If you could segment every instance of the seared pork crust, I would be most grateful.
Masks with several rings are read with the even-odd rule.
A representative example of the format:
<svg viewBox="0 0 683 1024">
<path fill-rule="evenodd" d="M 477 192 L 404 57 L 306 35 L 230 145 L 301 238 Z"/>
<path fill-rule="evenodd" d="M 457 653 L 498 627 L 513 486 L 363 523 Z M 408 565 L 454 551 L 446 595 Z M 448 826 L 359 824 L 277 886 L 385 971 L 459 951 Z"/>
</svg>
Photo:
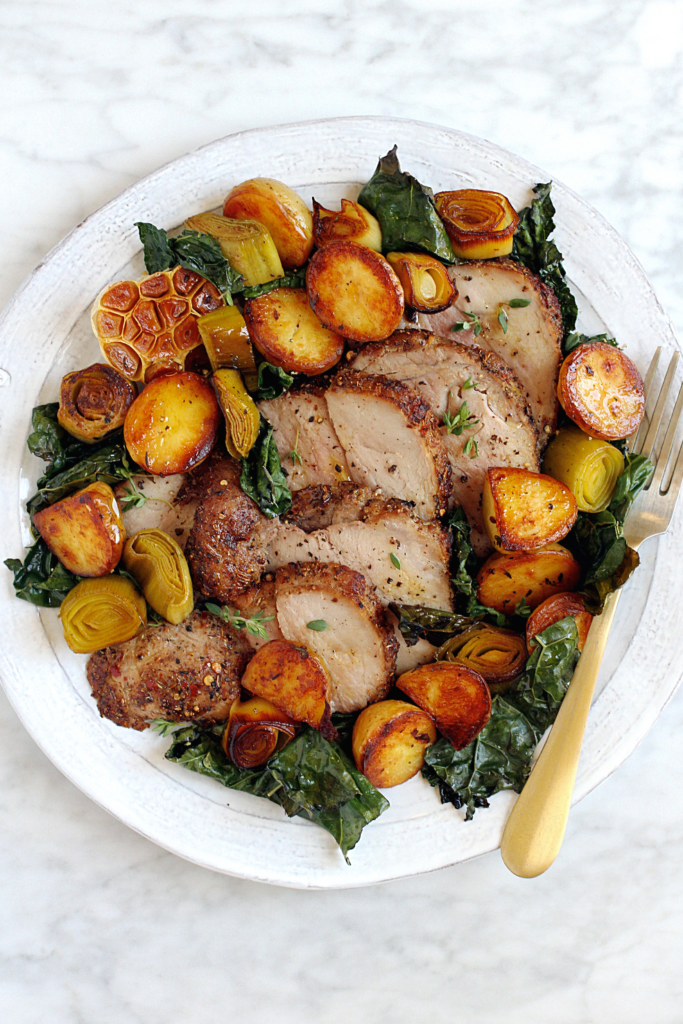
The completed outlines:
<svg viewBox="0 0 683 1024">
<path fill-rule="evenodd" d="M 308 533 L 325 528 L 337 523 L 357 521 L 363 517 L 363 512 L 373 495 L 372 489 L 360 487 L 348 480 L 336 486 L 319 484 L 302 489 L 293 495 L 292 508 L 283 516 L 283 521 L 296 526 Z"/>
<path fill-rule="evenodd" d="M 269 619 L 262 624 L 268 636 L 265 638 L 255 635 L 245 629 L 242 634 L 252 649 L 257 650 L 266 643 L 272 640 L 283 639 L 283 635 L 278 624 L 275 598 L 275 579 L 273 574 L 269 573 L 262 578 L 260 584 L 252 586 L 241 594 L 235 595 L 232 601 L 233 607 L 243 616 L 248 619 L 257 616 L 262 620 Z"/>
<path fill-rule="evenodd" d="M 291 641 L 304 644 L 323 660 L 328 670 L 332 684 L 330 706 L 333 711 L 355 711 L 387 696 L 395 671 L 396 659 L 399 646 L 389 616 L 378 599 L 375 590 L 360 573 L 338 563 L 293 563 L 279 569 L 275 575 L 275 591 L 278 619 L 283 635 Z M 321 631 L 309 630 L 306 623 L 317 617 L 327 622 L 327 628 Z"/>
<path fill-rule="evenodd" d="M 263 551 L 254 538 L 257 526 L 267 521 L 254 502 L 242 492 L 239 482 L 241 470 L 237 461 L 227 457 L 216 460 L 209 470 L 201 479 L 188 481 L 188 487 L 199 493 L 194 520 L 185 550 L 195 589 L 201 596 L 215 598 L 224 604 L 258 581 L 265 566 Z"/>
<path fill-rule="evenodd" d="M 173 722 L 195 721 L 205 723 L 219 722 L 227 718 L 232 703 L 240 692 L 240 679 L 253 652 L 242 635 L 209 613 L 196 611 L 178 626 L 169 624 L 150 626 L 128 641 L 96 652 L 88 661 L 87 676 L 101 715 L 118 725 L 139 730 L 144 730 L 152 719 L 161 718 Z"/>
<path fill-rule="evenodd" d="M 367 395 L 393 406 L 402 413 L 407 427 L 417 433 L 421 438 L 424 452 L 433 465 L 433 481 L 430 493 L 422 502 L 418 502 L 418 514 L 425 520 L 445 513 L 451 490 L 451 470 L 449 460 L 441 438 L 440 424 L 427 404 L 415 390 L 402 382 L 380 374 L 363 374 L 351 369 L 344 369 L 335 375 L 327 392 L 332 421 L 339 435 L 341 428 L 335 417 L 334 409 L 330 405 L 330 398 L 335 395 L 349 392 L 359 396 Z M 382 472 L 380 484 L 390 495 L 406 500 L 411 500 L 404 491 L 404 485 L 401 480 L 401 471 L 411 478 L 410 467 L 388 465 L 386 472 Z M 365 477 L 375 475 L 364 466 L 354 464 L 353 456 L 340 438 L 346 448 L 350 475 L 359 483 L 366 483 Z M 373 438 L 369 436 L 361 437 L 362 432 L 361 425 L 354 426 L 347 423 L 347 431 L 359 446 L 365 441 L 371 445 Z M 393 479 L 399 492 L 392 495 L 389 490 Z M 393 454 L 390 450 L 386 454 L 388 464 Z"/>
</svg>

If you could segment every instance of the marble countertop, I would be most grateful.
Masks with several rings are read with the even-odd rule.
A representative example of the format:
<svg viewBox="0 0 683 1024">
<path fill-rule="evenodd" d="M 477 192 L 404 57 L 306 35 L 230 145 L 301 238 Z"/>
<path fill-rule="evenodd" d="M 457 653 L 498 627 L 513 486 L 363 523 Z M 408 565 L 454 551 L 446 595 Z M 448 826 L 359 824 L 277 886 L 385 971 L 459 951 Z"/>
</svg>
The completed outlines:
<svg viewBox="0 0 683 1024">
<path fill-rule="evenodd" d="M 681 1019 L 683 801 L 680 774 L 683 691 L 679 691 L 640 747 L 619 771 L 574 809 L 561 857 L 544 877 L 527 882 L 508 874 L 497 853 L 433 874 L 361 890 L 324 893 L 277 889 L 213 874 L 157 849 L 94 805 L 58 773 L 31 740 L 0 693 L 0 1015 L 14 1024 L 161 1024 L 171 1017 L 196 1024 L 220 1018 L 374 1024 L 420 1020 L 464 1024 L 677 1024 Z M 595 205 L 619 230 L 640 260 L 680 334 L 683 329 L 683 142 L 683 6 L 667 0 L 550 0 L 542 5 L 531 0 L 431 0 L 366 1 L 256 0 L 246 6 L 226 0 L 116 0 L 6 0 L 0 7 L 0 159 L 3 244 L 0 248 L 0 306 L 6 302 L 35 264 L 79 221 L 134 180 L 168 160 L 232 131 L 276 123 L 353 114 L 405 116 L 448 125 L 488 139 L 547 169 Z"/>
</svg>

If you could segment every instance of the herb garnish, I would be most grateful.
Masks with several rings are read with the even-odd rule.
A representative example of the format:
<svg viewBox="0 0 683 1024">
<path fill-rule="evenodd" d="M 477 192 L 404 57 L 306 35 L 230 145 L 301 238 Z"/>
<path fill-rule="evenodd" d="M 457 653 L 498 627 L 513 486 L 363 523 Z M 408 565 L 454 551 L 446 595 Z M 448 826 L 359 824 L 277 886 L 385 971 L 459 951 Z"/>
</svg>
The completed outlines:
<svg viewBox="0 0 683 1024">
<path fill-rule="evenodd" d="M 478 444 L 475 438 L 470 437 L 467 441 L 463 449 L 464 454 L 471 459 L 478 457 Z"/>
<path fill-rule="evenodd" d="M 477 382 L 470 377 L 468 377 L 466 381 L 461 385 L 461 391 L 472 389 L 476 387 Z"/>
<path fill-rule="evenodd" d="M 298 451 L 299 435 L 301 426 L 297 425 L 296 435 L 294 448 L 285 456 L 285 459 L 291 459 L 293 466 L 297 464 L 302 465 L 302 459 Z"/>
<path fill-rule="evenodd" d="M 447 429 L 447 434 L 459 436 L 466 430 L 472 429 L 481 422 L 469 412 L 467 402 L 463 402 L 457 413 L 451 414 L 447 411 L 444 413 L 443 424 Z"/>
<path fill-rule="evenodd" d="M 275 616 L 266 616 L 261 612 L 256 612 L 250 619 L 231 611 L 226 605 L 222 607 L 216 604 L 210 602 L 206 602 L 205 606 L 208 611 L 215 615 L 234 628 L 240 629 L 244 629 L 253 636 L 266 640 L 269 639 L 264 623 L 274 620 Z"/>
<path fill-rule="evenodd" d="M 464 315 L 469 317 L 469 321 L 461 321 L 454 323 L 450 330 L 453 332 L 460 332 L 466 330 L 472 329 L 475 336 L 479 336 L 482 330 L 482 325 L 478 316 L 465 310 Z"/>
<path fill-rule="evenodd" d="M 401 564 L 400 560 L 396 554 L 392 551 L 390 554 L 390 560 L 394 567 L 399 570 L 401 569 Z"/>
<path fill-rule="evenodd" d="M 307 623 L 307 628 L 313 631 L 320 632 L 325 631 L 328 627 L 328 623 L 324 620 L 321 619 L 317 620 L 313 620 Z"/>
</svg>

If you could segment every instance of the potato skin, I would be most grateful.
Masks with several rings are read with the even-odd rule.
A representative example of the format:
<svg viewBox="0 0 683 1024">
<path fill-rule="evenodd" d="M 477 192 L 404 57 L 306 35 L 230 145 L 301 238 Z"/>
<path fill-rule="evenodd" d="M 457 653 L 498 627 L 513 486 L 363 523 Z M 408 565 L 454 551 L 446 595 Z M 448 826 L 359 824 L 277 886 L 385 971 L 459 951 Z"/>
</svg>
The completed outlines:
<svg viewBox="0 0 683 1024">
<path fill-rule="evenodd" d="M 387 700 L 369 706 L 360 713 L 354 725 L 352 737 L 352 749 L 356 766 L 373 785 L 379 788 L 389 788 L 402 783 L 417 774 L 424 762 L 424 752 L 436 739 L 436 729 L 432 718 L 422 710 L 406 702 L 395 700 Z"/>
<path fill-rule="evenodd" d="M 571 591 L 578 585 L 581 574 L 579 565 L 569 551 L 558 544 L 550 544 L 543 548 L 528 552 L 497 552 L 490 556 L 481 568 L 477 577 L 478 584 L 477 597 L 481 603 L 504 614 L 513 614 L 516 604 L 525 599 L 528 606 L 534 609 L 547 598 L 559 592 Z"/>
<path fill-rule="evenodd" d="M 578 643 L 578 650 L 582 652 L 592 620 L 592 615 L 586 611 L 583 600 L 578 594 L 568 593 L 561 593 L 548 598 L 539 605 L 528 618 L 526 629 L 526 642 L 529 655 L 537 644 L 534 641 L 535 636 L 562 619 L 571 615 L 575 618 L 579 636 Z"/>
<path fill-rule="evenodd" d="M 242 686 L 252 693 L 269 701 L 297 722 L 304 722 L 321 732 L 326 739 L 335 739 L 337 735 L 336 729 L 331 724 L 329 703 L 330 681 L 324 666 L 306 647 L 297 645 L 289 641 L 277 639 L 269 642 L 260 647 L 248 665 L 242 680 Z"/>
<path fill-rule="evenodd" d="M 288 186 L 274 179 L 264 178 L 254 178 L 235 186 L 226 198 L 223 210 L 223 216 L 240 220 L 253 219 L 265 226 L 272 237 L 285 270 L 296 268 L 305 263 L 313 246 L 313 226 L 312 215 L 301 198 Z"/>
<path fill-rule="evenodd" d="M 204 378 L 190 371 L 164 375 L 156 378 L 146 386 L 130 407 L 124 425 L 124 437 L 129 453 L 135 462 L 153 474 L 163 476 L 187 471 L 207 457 L 215 443 L 222 417 L 213 389 Z"/>
<path fill-rule="evenodd" d="M 397 329 L 404 311 L 404 296 L 400 282 L 387 260 L 368 247 L 347 241 L 335 241 L 315 252 L 308 266 L 306 280 L 310 304 L 319 320 L 328 328 L 357 343 L 384 340 Z"/>
<path fill-rule="evenodd" d="M 483 492 L 483 514 L 486 531 L 493 546 L 500 551 L 525 551 L 534 550 L 564 538 L 574 525 L 578 513 L 576 501 L 570 489 L 552 477 L 520 468 L 499 468 L 488 469 Z"/>
<path fill-rule="evenodd" d="M 317 375 L 333 367 L 341 357 L 344 345 L 343 338 L 323 325 L 310 306 L 306 290 L 301 288 L 277 288 L 255 299 L 247 301 L 244 313 L 248 331 L 253 344 L 268 361 L 290 372 Z"/>
<path fill-rule="evenodd" d="M 491 696 L 489 688 L 480 674 L 464 666 L 449 662 L 437 662 L 424 665 L 403 674 L 396 681 L 396 686 L 433 718 L 439 731 L 459 750 L 469 745 L 487 723 L 491 714 Z"/>
<path fill-rule="evenodd" d="M 107 575 L 116 567 L 121 557 L 126 537 L 119 507 L 112 489 L 105 482 L 96 482 L 80 490 L 74 494 L 36 513 L 33 519 L 34 524 L 52 552 L 68 570 L 79 576 L 96 577 Z"/>
<path fill-rule="evenodd" d="M 593 342 L 580 345 L 566 357 L 561 367 L 557 388 L 558 398 L 567 415 L 586 433 L 595 438 L 609 441 L 626 438 L 633 434 L 643 419 L 645 408 L 644 385 L 636 366 L 623 352 L 603 342 Z"/>
</svg>

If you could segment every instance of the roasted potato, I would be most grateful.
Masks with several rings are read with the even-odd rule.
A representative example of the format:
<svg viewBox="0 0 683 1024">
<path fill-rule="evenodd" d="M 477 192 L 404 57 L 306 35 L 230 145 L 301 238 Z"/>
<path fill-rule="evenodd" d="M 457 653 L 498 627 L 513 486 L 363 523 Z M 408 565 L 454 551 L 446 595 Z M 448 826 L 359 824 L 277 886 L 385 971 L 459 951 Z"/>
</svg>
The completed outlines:
<svg viewBox="0 0 683 1024">
<path fill-rule="evenodd" d="M 325 326 L 352 341 L 360 343 L 385 339 L 396 330 L 403 314 L 404 304 L 403 290 L 398 278 L 388 262 L 382 256 L 365 246 L 345 241 L 337 241 L 323 247 L 314 254 L 307 269 L 306 281 L 310 304 L 316 315 Z"/>
<path fill-rule="evenodd" d="M 519 468 L 500 468 L 489 468 L 484 483 L 482 509 L 486 531 L 493 546 L 500 551 L 530 551 L 560 540 L 568 534 L 577 519 L 577 505 L 573 494 L 569 488 L 552 477 Z"/>
<path fill-rule="evenodd" d="M 370 705 L 361 712 L 355 722 L 352 735 L 352 749 L 356 766 L 375 787 L 390 788 L 410 779 L 423 767 L 425 751 L 436 739 L 436 729 L 431 717 L 419 708 L 399 700 L 386 700 Z"/>
<path fill-rule="evenodd" d="M 481 603 L 507 615 L 513 614 L 516 605 L 525 599 L 528 607 L 535 608 L 547 598 L 559 592 L 570 591 L 578 585 L 581 573 L 579 565 L 569 551 L 558 544 L 554 543 L 535 551 L 510 553 L 497 552 L 490 556 L 481 568 L 477 577 L 478 584 L 477 597 Z"/>
<path fill-rule="evenodd" d="M 433 718 L 439 731 L 457 750 L 468 746 L 488 722 L 491 714 L 491 697 L 489 688 L 480 674 L 464 666 L 447 662 L 434 662 L 417 668 L 398 677 L 395 685 Z"/>
<path fill-rule="evenodd" d="M 313 229 L 315 246 L 320 247 L 340 240 L 353 241 L 381 253 L 382 237 L 379 222 L 371 213 L 359 204 L 342 198 L 340 212 L 328 210 L 313 200 Z"/>
<path fill-rule="evenodd" d="M 321 732 L 328 739 L 336 739 L 337 733 L 331 723 L 329 702 L 330 682 L 325 668 L 306 647 L 297 645 L 287 640 L 273 640 L 261 646 L 250 662 L 242 679 L 243 688 L 271 702 L 296 722 L 304 722 Z"/>
<path fill-rule="evenodd" d="M 313 225 L 311 213 L 301 198 L 288 186 L 276 180 L 267 178 L 253 178 L 234 187 L 224 201 L 223 216 L 240 220 L 254 220 L 264 225 L 269 231 L 285 270 L 296 268 L 305 263 L 313 246 Z"/>
<path fill-rule="evenodd" d="M 343 352 L 343 338 L 323 325 L 310 307 L 306 290 L 297 288 L 277 288 L 255 299 L 248 301 L 245 306 L 245 317 L 249 334 L 254 345 L 269 362 L 290 372 L 316 375 L 328 370 L 338 362 Z"/>
<path fill-rule="evenodd" d="M 623 352 L 604 342 L 592 342 L 580 345 L 566 357 L 561 367 L 557 388 L 558 398 L 567 415 L 586 433 L 595 438 L 609 441 L 626 438 L 633 434 L 643 419 L 645 408 L 644 385 L 636 366 Z"/>
<path fill-rule="evenodd" d="M 89 577 L 103 576 L 112 572 L 121 558 L 126 536 L 117 500 L 111 488 L 105 482 L 95 482 L 72 495 L 36 513 L 33 519 L 34 525 L 50 549 L 67 569 L 78 576 Z"/>
<path fill-rule="evenodd" d="M 558 621 L 571 615 L 575 618 L 579 636 L 578 643 L 578 649 L 582 652 L 592 620 L 592 615 L 586 611 L 583 600 L 578 594 L 568 593 L 561 593 L 548 598 L 539 605 L 528 618 L 526 629 L 526 643 L 529 654 L 537 644 L 534 643 L 534 637 Z"/>
<path fill-rule="evenodd" d="M 398 277 L 404 292 L 406 305 L 419 312 L 434 313 L 444 310 L 453 303 L 458 293 L 445 268 L 437 259 L 424 253 L 410 252 L 390 252 L 385 256 Z"/>
<path fill-rule="evenodd" d="M 212 386 L 202 377 L 190 372 L 180 372 L 155 378 L 134 401 L 127 414 L 124 426 L 124 437 L 129 453 L 135 462 L 153 474 L 163 476 L 186 471 L 200 463 L 209 454 L 215 442 L 222 417 Z"/>
</svg>

